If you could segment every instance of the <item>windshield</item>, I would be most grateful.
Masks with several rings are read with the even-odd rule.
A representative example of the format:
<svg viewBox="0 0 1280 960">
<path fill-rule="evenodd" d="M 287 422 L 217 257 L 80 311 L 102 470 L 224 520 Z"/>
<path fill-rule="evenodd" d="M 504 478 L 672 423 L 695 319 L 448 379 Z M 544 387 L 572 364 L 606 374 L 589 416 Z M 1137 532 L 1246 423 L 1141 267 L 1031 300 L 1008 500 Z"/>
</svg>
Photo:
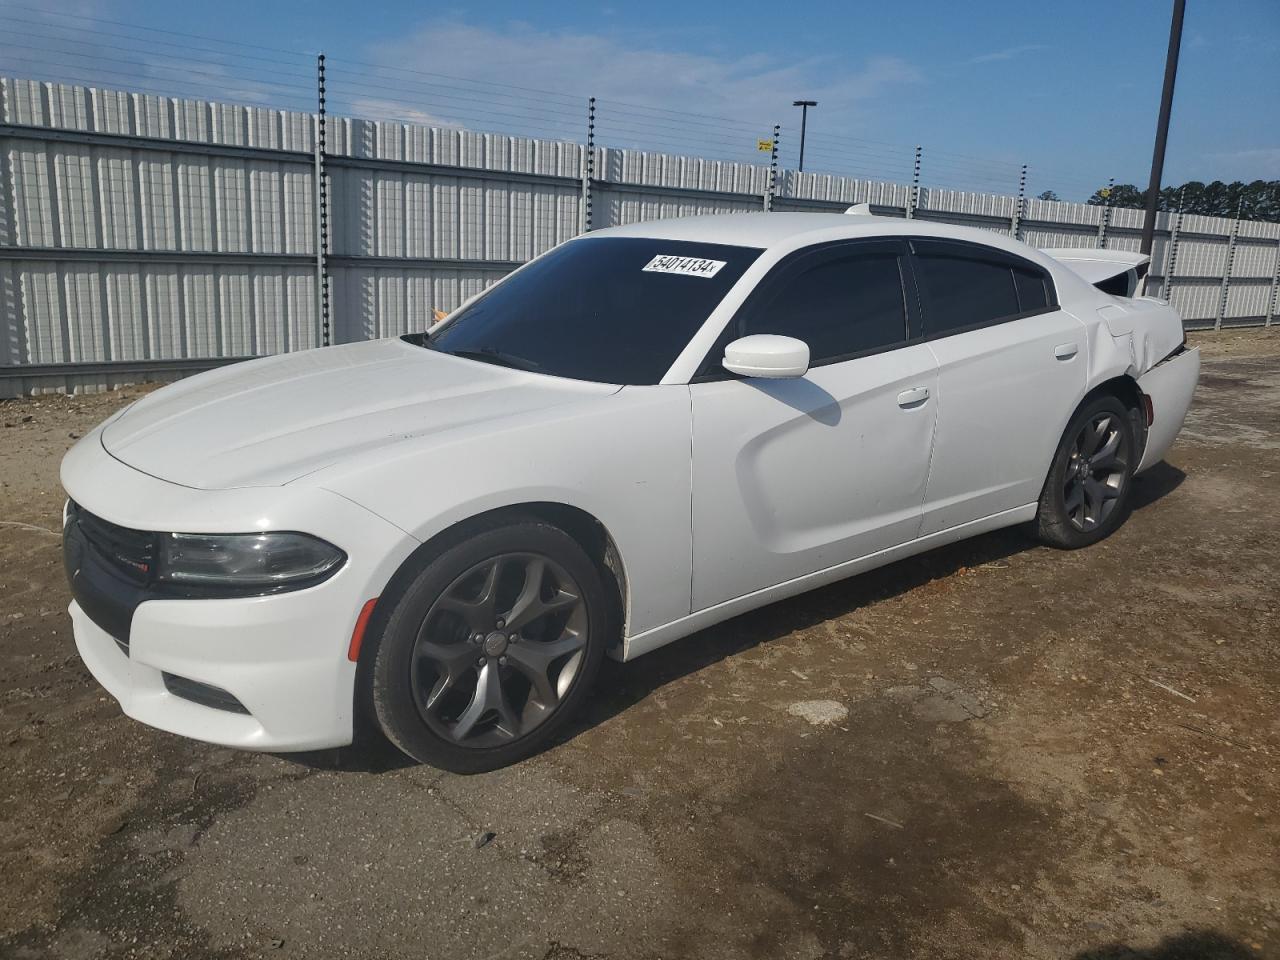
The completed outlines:
<svg viewBox="0 0 1280 960">
<path fill-rule="evenodd" d="M 431 335 L 406 338 L 413 342 L 454 355 L 567 378 L 617 384 L 657 384 L 697 330 L 761 251 L 743 247 L 646 238 L 598 237 L 565 243 L 488 291 Z"/>
</svg>

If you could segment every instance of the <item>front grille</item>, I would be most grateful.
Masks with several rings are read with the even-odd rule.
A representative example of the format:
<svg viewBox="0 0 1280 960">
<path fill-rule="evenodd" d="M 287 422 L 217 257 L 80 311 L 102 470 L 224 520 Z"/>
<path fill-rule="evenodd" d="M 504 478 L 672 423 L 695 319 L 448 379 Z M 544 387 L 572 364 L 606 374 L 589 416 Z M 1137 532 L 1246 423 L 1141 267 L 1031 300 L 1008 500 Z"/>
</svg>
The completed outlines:
<svg viewBox="0 0 1280 960">
<path fill-rule="evenodd" d="M 97 516 L 72 501 L 68 504 L 68 523 L 76 523 L 87 545 L 121 577 L 133 584 L 146 585 L 153 579 L 157 549 L 157 535 L 153 532 L 137 530 L 116 525 Z"/>
</svg>

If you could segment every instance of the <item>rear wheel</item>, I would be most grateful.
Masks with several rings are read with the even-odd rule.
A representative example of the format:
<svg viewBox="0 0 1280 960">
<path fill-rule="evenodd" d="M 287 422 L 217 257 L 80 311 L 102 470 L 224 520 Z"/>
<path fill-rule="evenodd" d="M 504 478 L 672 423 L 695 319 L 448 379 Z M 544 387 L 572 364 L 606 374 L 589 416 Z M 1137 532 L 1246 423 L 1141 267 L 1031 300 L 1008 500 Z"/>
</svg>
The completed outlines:
<svg viewBox="0 0 1280 960">
<path fill-rule="evenodd" d="M 1125 521 L 1130 508 L 1135 443 L 1131 414 L 1120 400 L 1113 396 L 1101 396 L 1082 407 L 1064 432 L 1043 489 L 1035 522 L 1037 537 L 1046 544 L 1065 549 L 1084 547 L 1107 537 Z"/>
<path fill-rule="evenodd" d="M 393 608 L 375 654 L 371 674 L 373 704 L 380 726 L 392 742 L 416 760 L 456 772 L 475 772 L 501 767 L 534 753 L 550 743 L 589 691 L 612 630 L 612 616 L 599 571 L 576 541 L 557 528 L 535 520 L 484 531 L 442 552 L 416 578 Z"/>
</svg>

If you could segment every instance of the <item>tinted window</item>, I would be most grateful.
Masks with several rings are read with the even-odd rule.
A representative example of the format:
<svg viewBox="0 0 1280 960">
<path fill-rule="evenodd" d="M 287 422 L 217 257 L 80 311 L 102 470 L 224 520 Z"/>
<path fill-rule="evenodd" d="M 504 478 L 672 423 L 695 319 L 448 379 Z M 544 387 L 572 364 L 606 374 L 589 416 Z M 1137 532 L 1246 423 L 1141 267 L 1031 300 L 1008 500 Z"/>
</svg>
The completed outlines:
<svg viewBox="0 0 1280 960">
<path fill-rule="evenodd" d="M 1129 271 L 1125 271 L 1121 273 L 1094 284 L 1095 287 L 1105 293 L 1116 296 L 1127 297 L 1132 293 Z"/>
<path fill-rule="evenodd" d="M 1010 264 L 968 254 L 959 244 L 931 244 L 917 243 L 916 248 L 916 270 L 924 312 L 925 333 L 935 336 L 1017 315 L 1021 311 Z"/>
<path fill-rule="evenodd" d="M 1050 303 L 1047 279 L 1041 271 L 1030 268 L 1025 268 L 1014 266 L 1013 272 L 1021 314 L 1047 309 Z"/>
<path fill-rule="evenodd" d="M 719 302 L 760 253 L 759 249 L 647 238 L 598 237 L 571 242 L 556 249 L 484 294 L 433 335 L 408 339 L 442 351 L 479 360 L 576 379 L 623 384 L 656 384 Z"/>
<path fill-rule="evenodd" d="M 892 253 L 837 253 L 823 252 L 810 255 L 784 269 L 779 282 L 767 289 L 764 298 L 751 304 L 737 329 L 738 336 L 759 333 L 783 334 L 803 340 L 809 345 L 812 365 L 903 342 L 907 336 L 904 297 L 898 256 Z"/>
</svg>

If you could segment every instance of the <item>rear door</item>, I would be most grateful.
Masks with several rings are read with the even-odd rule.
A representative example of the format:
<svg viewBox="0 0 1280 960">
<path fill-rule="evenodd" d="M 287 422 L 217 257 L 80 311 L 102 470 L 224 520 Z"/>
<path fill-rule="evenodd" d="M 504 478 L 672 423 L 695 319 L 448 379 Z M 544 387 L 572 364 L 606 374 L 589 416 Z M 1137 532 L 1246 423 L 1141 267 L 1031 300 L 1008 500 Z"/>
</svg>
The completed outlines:
<svg viewBox="0 0 1280 960">
<path fill-rule="evenodd" d="M 950 240 L 912 239 L 912 264 L 920 294 L 925 338 L 939 365 L 938 422 L 931 470 L 925 497 L 922 536 L 1037 501 L 1065 419 L 1083 394 L 1087 379 L 1085 326 L 1059 307 L 1051 276 L 1036 264 L 984 245 Z"/>
<path fill-rule="evenodd" d="M 690 387 L 693 417 L 693 610 L 699 610 L 911 540 L 918 534 L 935 417 L 936 365 L 930 350 L 912 331 L 918 319 L 904 240 L 841 242 L 799 252 L 781 263 L 760 285 L 725 330 Z M 725 343 L 753 333 L 783 334 L 803 339 L 811 349 L 811 367 L 806 377 L 789 380 L 735 378 L 720 367 Z"/>
</svg>

